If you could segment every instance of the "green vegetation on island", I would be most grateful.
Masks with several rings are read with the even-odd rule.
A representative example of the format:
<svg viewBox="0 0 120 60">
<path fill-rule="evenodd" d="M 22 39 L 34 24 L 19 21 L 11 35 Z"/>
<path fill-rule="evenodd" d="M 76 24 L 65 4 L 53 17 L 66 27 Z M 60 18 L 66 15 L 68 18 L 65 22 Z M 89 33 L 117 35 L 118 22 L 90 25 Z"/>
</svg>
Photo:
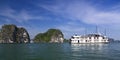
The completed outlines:
<svg viewBox="0 0 120 60">
<path fill-rule="evenodd" d="M 58 29 L 49 29 L 48 31 L 44 33 L 40 33 L 35 36 L 34 41 L 34 42 L 38 43 L 39 42 L 53 42 L 62 43 L 64 39 L 63 33 Z"/>
</svg>

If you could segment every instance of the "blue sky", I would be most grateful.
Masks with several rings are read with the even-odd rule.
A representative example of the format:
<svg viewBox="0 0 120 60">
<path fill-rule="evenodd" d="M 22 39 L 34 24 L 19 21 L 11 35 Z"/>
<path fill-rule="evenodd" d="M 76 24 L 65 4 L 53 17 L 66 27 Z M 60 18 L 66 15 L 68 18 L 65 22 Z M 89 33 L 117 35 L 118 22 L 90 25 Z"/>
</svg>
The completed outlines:
<svg viewBox="0 0 120 60">
<path fill-rule="evenodd" d="M 0 27 L 4 24 L 15 24 L 20 27 L 25 27 L 28 31 L 32 39 L 36 34 L 44 32 L 51 28 L 55 28 L 59 29 L 64 33 L 64 37 L 68 39 L 73 35 L 76 34 L 84 34 L 87 29 L 87 33 L 95 33 L 95 28 L 97 24 L 100 33 L 103 34 L 104 34 L 104 32 L 105 28 L 107 32 L 107 36 L 108 36 L 115 39 L 120 39 L 120 0 L 0 0 Z"/>
</svg>

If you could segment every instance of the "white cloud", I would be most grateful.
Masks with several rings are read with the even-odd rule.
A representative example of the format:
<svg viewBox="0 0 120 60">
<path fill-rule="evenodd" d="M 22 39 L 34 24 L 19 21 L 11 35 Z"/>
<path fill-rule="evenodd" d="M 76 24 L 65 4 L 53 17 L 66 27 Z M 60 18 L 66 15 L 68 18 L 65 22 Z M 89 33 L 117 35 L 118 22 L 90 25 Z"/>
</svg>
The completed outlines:
<svg viewBox="0 0 120 60">
<path fill-rule="evenodd" d="M 72 1 L 74 2 L 68 2 L 70 3 L 65 2 L 67 3 L 63 3 L 59 2 L 61 3 L 57 3 L 54 5 L 39 5 L 42 7 L 52 12 L 57 15 L 62 16 L 65 18 L 68 18 L 72 20 L 79 20 L 85 23 L 90 24 L 113 24 L 111 23 L 117 24 L 115 23 L 119 24 L 120 23 L 120 19 L 119 15 L 120 17 L 120 12 L 115 10 L 114 11 L 108 10 L 110 11 L 106 11 L 98 9 L 97 8 L 97 7 L 92 4 L 88 3 L 90 2 L 76 1 Z"/>
<path fill-rule="evenodd" d="M 22 22 L 31 20 L 35 19 L 34 20 L 38 19 L 36 20 L 41 20 L 46 19 L 42 16 L 38 15 L 37 16 L 33 13 L 30 11 L 25 10 L 25 9 L 18 11 L 9 7 L 3 7 L 5 8 L 1 8 L 0 13 L 1 16 L 6 17 L 4 20 L 9 21 L 13 21 Z"/>
</svg>

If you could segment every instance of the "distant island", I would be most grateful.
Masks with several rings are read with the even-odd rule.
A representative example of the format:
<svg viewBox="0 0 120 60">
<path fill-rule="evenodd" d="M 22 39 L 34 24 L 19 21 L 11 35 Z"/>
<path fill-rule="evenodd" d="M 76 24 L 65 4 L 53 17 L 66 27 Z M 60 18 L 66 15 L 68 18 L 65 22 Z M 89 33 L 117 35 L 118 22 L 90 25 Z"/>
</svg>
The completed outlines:
<svg viewBox="0 0 120 60">
<path fill-rule="evenodd" d="M 34 41 L 35 43 L 44 42 L 57 43 L 63 43 L 64 39 L 64 36 L 62 32 L 58 29 L 49 29 L 48 31 L 44 33 L 40 33 L 35 36 Z"/>
<path fill-rule="evenodd" d="M 0 31 L 0 43 L 30 43 L 30 38 L 28 33 L 26 29 L 22 27 L 17 27 L 16 25 L 12 24 L 7 24 L 3 25 Z"/>
<path fill-rule="evenodd" d="M 27 31 L 24 27 L 17 27 L 16 25 L 12 24 L 5 24 L 5 26 L 4 24 L 0 30 L 0 43 L 30 43 L 31 40 L 30 39 L 29 33 Z M 43 42 L 48 43 L 63 43 L 64 41 L 64 36 L 62 32 L 58 29 L 47 29 L 49 30 L 44 33 L 40 33 L 35 36 L 33 40 L 34 43 L 39 43 Z"/>
</svg>

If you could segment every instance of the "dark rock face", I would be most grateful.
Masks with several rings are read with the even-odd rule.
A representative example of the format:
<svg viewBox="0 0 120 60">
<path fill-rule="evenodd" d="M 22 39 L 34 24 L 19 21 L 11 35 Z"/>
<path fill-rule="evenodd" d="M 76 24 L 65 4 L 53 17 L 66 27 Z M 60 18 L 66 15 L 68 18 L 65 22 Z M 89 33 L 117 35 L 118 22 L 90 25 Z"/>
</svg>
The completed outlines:
<svg viewBox="0 0 120 60">
<path fill-rule="evenodd" d="M 29 43 L 30 41 L 29 35 L 27 31 L 23 28 L 19 28 L 15 25 L 11 24 L 12 25 L 6 25 L 2 26 L 1 33 L 1 38 L 0 43 Z"/>
<path fill-rule="evenodd" d="M 35 42 L 44 42 L 57 43 L 63 43 L 64 37 L 62 32 L 58 29 L 49 29 L 47 32 L 43 33 L 39 33 L 39 34 L 35 36 L 34 41 Z"/>
<path fill-rule="evenodd" d="M 16 42 L 19 43 L 29 43 L 30 41 L 29 35 L 27 31 L 23 28 L 18 28 L 16 36 Z"/>
</svg>

